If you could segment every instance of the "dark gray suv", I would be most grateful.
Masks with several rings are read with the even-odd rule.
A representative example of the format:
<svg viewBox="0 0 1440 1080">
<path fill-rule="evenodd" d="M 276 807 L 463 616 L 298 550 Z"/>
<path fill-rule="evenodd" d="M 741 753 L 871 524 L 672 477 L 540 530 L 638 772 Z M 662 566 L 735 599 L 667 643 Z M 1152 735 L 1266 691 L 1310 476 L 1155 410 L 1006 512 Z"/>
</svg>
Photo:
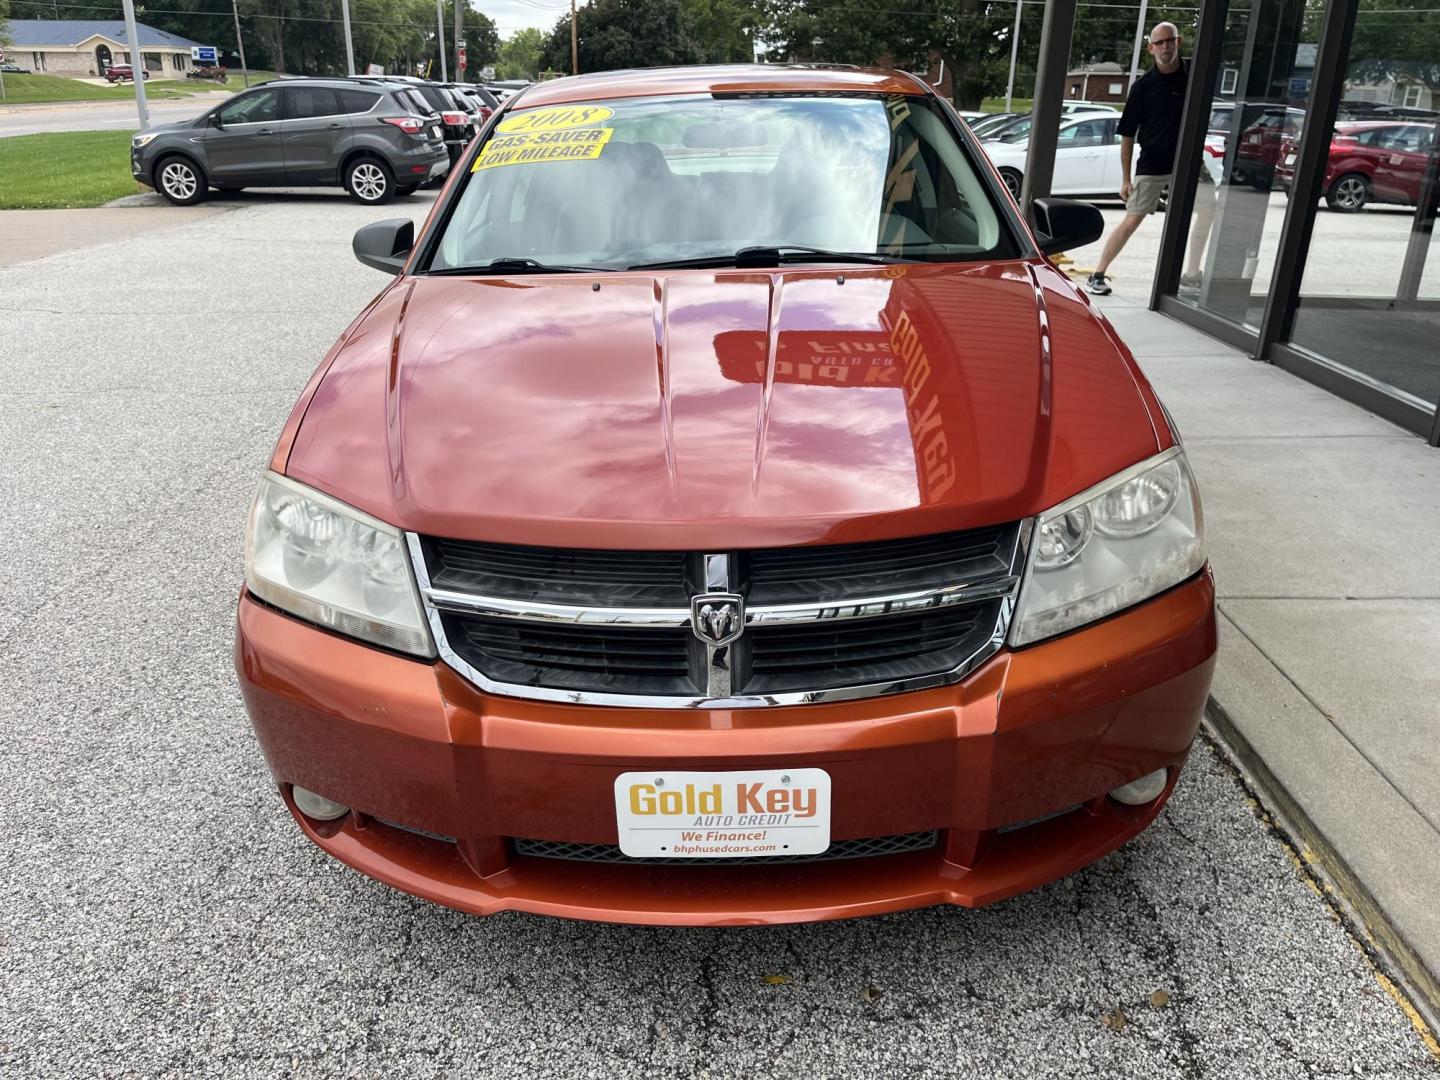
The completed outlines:
<svg viewBox="0 0 1440 1080">
<path fill-rule="evenodd" d="M 179 206 L 199 202 L 211 187 L 226 191 L 268 186 L 341 186 L 362 203 L 379 204 L 412 192 L 425 181 L 447 172 L 450 162 L 439 120 L 422 98 L 399 86 L 339 78 L 278 80 L 242 92 L 194 120 L 159 126 L 133 138 L 131 153 L 132 176 Z"/>
</svg>

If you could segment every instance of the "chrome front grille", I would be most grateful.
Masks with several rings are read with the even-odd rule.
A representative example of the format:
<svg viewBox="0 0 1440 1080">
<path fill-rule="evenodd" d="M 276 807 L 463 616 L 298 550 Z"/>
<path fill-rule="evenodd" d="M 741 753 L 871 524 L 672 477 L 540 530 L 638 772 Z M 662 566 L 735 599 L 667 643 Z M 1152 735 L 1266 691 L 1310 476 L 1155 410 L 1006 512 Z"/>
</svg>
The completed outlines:
<svg viewBox="0 0 1440 1080">
<path fill-rule="evenodd" d="M 407 536 L 414 566 L 441 657 L 483 689 L 513 696 L 620 706 L 737 708 L 859 698 L 959 681 L 1002 645 L 1024 563 L 1028 521 L 949 534 L 870 543 L 711 553 L 553 549 Z"/>
</svg>

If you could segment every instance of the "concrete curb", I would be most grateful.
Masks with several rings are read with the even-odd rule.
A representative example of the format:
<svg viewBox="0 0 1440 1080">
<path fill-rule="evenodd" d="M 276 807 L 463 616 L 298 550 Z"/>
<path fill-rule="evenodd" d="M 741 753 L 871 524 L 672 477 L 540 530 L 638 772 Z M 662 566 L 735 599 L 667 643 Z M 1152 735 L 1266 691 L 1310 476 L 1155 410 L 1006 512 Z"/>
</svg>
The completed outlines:
<svg viewBox="0 0 1440 1080">
<path fill-rule="evenodd" d="M 1204 726 L 1232 761 L 1246 782 L 1268 803 L 1267 809 L 1294 841 L 1307 870 L 1332 886 L 1377 952 L 1393 966 L 1402 992 L 1415 1012 L 1411 1019 L 1433 1054 L 1440 1028 L 1440 981 L 1428 969 L 1368 889 L 1301 806 L 1284 787 L 1242 733 L 1225 708 L 1212 696 L 1207 703 Z"/>
</svg>

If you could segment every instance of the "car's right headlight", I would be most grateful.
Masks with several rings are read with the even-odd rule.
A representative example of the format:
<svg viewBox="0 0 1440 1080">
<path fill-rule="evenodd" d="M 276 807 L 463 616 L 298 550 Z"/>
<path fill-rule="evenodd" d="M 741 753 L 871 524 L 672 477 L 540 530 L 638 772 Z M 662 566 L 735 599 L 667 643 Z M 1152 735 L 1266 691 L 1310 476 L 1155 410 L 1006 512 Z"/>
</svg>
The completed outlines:
<svg viewBox="0 0 1440 1080">
<path fill-rule="evenodd" d="M 394 527 L 291 479 L 268 471 L 262 478 L 251 510 L 246 539 L 246 584 L 252 595 L 300 618 L 371 643 L 418 656 L 431 657 L 434 651 L 406 550 L 403 534 Z"/>
<path fill-rule="evenodd" d="M 1040 514 L 1032 535 L 1027 566 L 1010 632 L 1012 646 L 1026 645 L 1096 621 L 1181 583 L 1204 566 L 1203 514 L 1196 484 L 1181 447 L 1173 447 Z"/>
</svg>

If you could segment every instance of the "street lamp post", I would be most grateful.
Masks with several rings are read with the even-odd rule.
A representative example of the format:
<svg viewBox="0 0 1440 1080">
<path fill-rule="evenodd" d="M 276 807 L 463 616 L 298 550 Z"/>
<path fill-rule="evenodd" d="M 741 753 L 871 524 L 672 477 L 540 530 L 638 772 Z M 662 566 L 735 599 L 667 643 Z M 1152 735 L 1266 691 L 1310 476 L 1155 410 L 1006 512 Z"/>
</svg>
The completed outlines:
<svg viewBox="0 0 1440 1080">
<path fill-rule="evenodd" d="M 245 87 L 249 88 L 248 73 L 248 67 L 246 62 L 238 15 L 238 0 L 232 0 L 232 11 L 234 20 L 238 51 L 242 66 L 242 76 Z"/>
<path fill-rule="evenodd" d="M 343 25 L 345 40 L 347 63 L 347 74 L 352 77 L 355 75 L 355 69 L 351 31 L 348 0 L 341 0 Z"/>
<path fill-rule="evenodd" d="M 135 90 L 140 130 L 145 132 L 149 126 L 149 113 L 144 84 L 145 80 L 145 71 L 143 54 L 140 45 L 133 0 L 122 0 L 131 62 L 132 80 Z"/>
<path fill-rule="evenodd" d="M 457 81 L 462 81 L 461 68 L 461 50 L 463 46 L 463 11 L 466 0 L 454 0 L 454 28 L 453 32 L 455 49 L 454 60 L 457 76 Z"/>
<path fill-rule="evenodd" d="M 1017 0 L 1015 21 L 1012 33 L 1012 52 L 1010 62 L 1005 109 L 1008 114 L 1012 109 L 1012 101 L 1014 85 L 1023 7 L 1023 0 Z"/>
<path fill-rule="evenodd" d="M 442 82 L 449 82 L 447 66 L 445 28 L 443 14 L 443 0 L 436 0 L 437 20 L 438 50 L 441 68 Z"/>
</svg>

